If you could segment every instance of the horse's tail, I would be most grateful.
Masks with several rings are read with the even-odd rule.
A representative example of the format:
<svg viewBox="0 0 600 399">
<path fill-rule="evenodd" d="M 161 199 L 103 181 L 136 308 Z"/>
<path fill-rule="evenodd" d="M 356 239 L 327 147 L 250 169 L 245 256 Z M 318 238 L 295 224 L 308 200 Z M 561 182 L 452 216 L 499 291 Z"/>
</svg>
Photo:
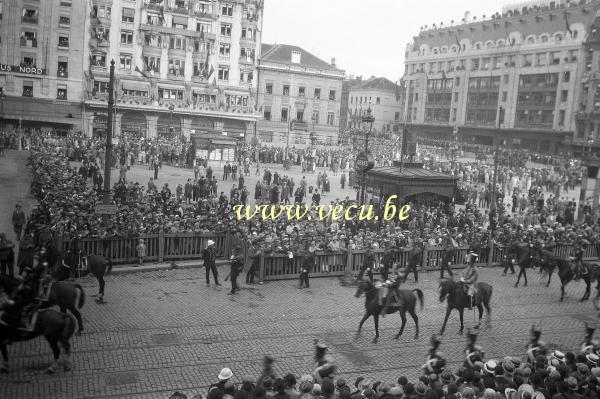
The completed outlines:
<svg viewBox="0 0 600 399">
<path fill-rule="evenodd" d="M 111 270 L 112 272 L 112 266 L 113 268 L 112 262 L 110 258 L 107 258 L 107 268 L 105 274 L 106 275 L 110 274 Z"/>
<path fill-rule="evenodd" d="M 68 314 L 63 314 L 65 323 L 61 332 L 60 337 L 62 342 L 68 342 L 75 333 L 77 321 L 73 315 L 66 313 Z"/>
<path fill-rule="evenodd" d="M 78 309 L 80 309 L 84 306 L 85 302 L 85 292 L 83 288 L 80 284 L 74 284 L 75 287 L 77 291 L 75 305 L 76 305 Z"/>
<path fill-rule="evenodd" d="M 413 292 L 416 296 L 419 302 L 420 306 L 420 310 L 422 310 L 424 306 L 424 295 L 421 289 L 414 289 Z"/>
</svg>

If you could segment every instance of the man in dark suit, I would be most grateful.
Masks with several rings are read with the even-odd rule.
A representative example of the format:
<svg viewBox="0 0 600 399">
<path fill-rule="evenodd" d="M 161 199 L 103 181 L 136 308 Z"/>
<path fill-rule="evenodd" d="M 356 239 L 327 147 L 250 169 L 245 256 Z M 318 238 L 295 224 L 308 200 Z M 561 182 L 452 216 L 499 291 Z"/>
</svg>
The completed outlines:
<svg viewBox="0 0 600 399">
<path fill-rule="evenodd" d="M 23 227 L 25 225 L 26 221 L 25 215 L 20 204 L 17 204 L 12 216 L 12 222 L 15 234 L 16 234 L 16 240 L 18 241 L 20 240 Z"/>
<path fill-rule="evenodd" d="M 370 281 L 373 282 L 373 270 L 375 263 L 375 256 L 373 252 L 372 248 L 369 248 L 364 256 L 363 260 L 363 264 L 357 277 L 360 281 L 363 277 L 366 271 Z"/>
<path fill-rule="evenodd" d="M 423 247 L 423 243 L 416 243 L 409 253 L 409 258 L 405 273 L 403 278 L 403 282 L 406 282 L 408 275 L 411 271 L 414 273 L 415 282 L 418 282 L 418 266 L 422 263 Z"/>
<path fill-rule="evenodd" d="M 218 281 L 218 274 L 215 261 L 216 259 L 216 251 L 214 245 L 214 241 L 208 239 L 207 248 L 202 252 L 202 257 L 204 261 L 204 265 L 206 274 L 206 284 L 208 285 L 210 284 L 209 275 L 210 271 L 212 271 L 214 281 L 217 286 L 220 286 L 220 283 Z"/>
<path fill-rule="evenodd" d="M 316 260 L 315 253 L 315 247 L 309 247 L 307 254 L 305 254 L 301 271 L 300 276 L 300 281 L 299 288 L 302 289 L 303 287 L 303 282 L 307 288 L 309 288 L 309 273 L 315 265 Z"/>
<path fill-rule="evenodd" d="M 238 245 L 236 245 L 233 250 L 233 253 L 230 260 L 231 266 L 230 272 L 231 286 L 231 290 L 227 295 L 232 295 L 236 293 L 237 290 L 239 290 L 237 280 L 238 275 L 242 272 L 244 265 L 244 258 L 242 254 L 241 247 Z"/>
</svg>

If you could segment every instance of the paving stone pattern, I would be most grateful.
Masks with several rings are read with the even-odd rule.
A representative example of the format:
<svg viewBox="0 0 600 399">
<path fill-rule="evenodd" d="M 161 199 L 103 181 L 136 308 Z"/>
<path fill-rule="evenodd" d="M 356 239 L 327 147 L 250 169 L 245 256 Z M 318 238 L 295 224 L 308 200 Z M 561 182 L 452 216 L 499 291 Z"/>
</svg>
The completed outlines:
<svg viewBox="0 0 600 399">
<path fill-rule="evenodd" d="M 380 342 L 371 344 L 374 333 L 372 320 L 367 321 L 360 336 L 354 336 L 363 311 L 364 298 L 354 298 L 354 288 L 340 286 L 337 279 L 313 279 L 310 289 L 298 290 L 293 281 L 281 281 L 244 287 L 237 296 L 227 296 L 228 287 L 205 286 L 203 270 L 187 269 L 111 276 L 107 280 L 107 304 L 99 305 L 88 299 L 83 311 L 85 334 L 73 338 L 73 371 L 46 375 L 45 370 L 51 359 L 50 349 L 42 338 L 10 346 L 11 366 L 9 374 L 0 375 L 0 397 L 13 398 L 37 397 L 76 398 L 165 398 L 177 389 L 188 394 L 206 391 L 207 386 L 215 381 L 221 367 L 231 367 L 238 383 L 244 375 L 256 377 L 261 373 L 261 358 L 268 353 L 276 359 L 275 370 L 281 375 L 289 371 L 300 375 L 313 370 L 314 339 L 318 338 L 329 345 L 341 375 L 353 380 L 361 375 L 393 382 L 401 375 L 417 378 L 428 351 L 430 335 L 441 328 L 445 305 L 440 303 L 437 294 L 437 274 L 423 274 L 418 287 L 425 291 L 425 308 L 418 312 L 422 335 L 414 341 L 414 326 L 410 318 L 404 334 L 399 340 L 393 339 L 401 324 L 399 315 L 389 315 L 380 321 Z M 481 280 L 494 285 L 492 329 L 480 333 L 480 341 L 489 357 L 524 354 L 531 324 L 543 328 L 543 338 L 552 346 L 567 350 L 576 349 L 582 339 L 584 322 L 595 322 L 597 316 L 591 302 L 581 303 L 577 301 L 584 288 L 583 284 L 569 285 L 565 302 L 559 303 L 558 283 L 554 281 L 550 288 L 543 287 L 536 274 L 531 274 L 529 287 L 512 288 L 515 276 L 500 277 L 501 269 L 489 269 L 482 272 Z M 453 313 L 441 346 L 452 368 L 462 363 L 465 338 L 458 335 L 458 315 Z M 96 281 L 87 277 L 81 280 L 88 294 L 96 291 Z M 466 327 L 473 324 L 473 315 L 468 311 L 465 316 Z"/>
</svg>

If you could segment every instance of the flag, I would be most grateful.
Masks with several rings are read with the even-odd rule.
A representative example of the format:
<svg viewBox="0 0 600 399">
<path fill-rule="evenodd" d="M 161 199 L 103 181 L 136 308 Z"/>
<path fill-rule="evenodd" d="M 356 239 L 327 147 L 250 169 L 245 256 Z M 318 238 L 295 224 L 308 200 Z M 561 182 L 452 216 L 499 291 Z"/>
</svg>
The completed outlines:
<svg viewBox="0 0 600 399">
<path fill-rule="evenodd" d="M 565 11 L 563 15 L 564 15 L 564 17 L 566 25 L 566 29 L 569 33 L 571 37 L 572 39 L 573 37 L 573 33 L 571 29 L 570 30 L 570 25 L 568 19 L 568 13 Z"/>
<path fill-rule="evenodd" d="M 145 78 L 148 79 L 150 79 L 150 77 L 143 71 L 137 66 L 135 68 L 136 73 L 137 72 Z"/>
<path fill-rule="evenodd" d="M 204 37 L 203 26 L 201 26 L 201 30 L 199 39 L 201 40 L 199 41 L 204 41 Z"/>
<path fill-rule="evenodd" d="M 458 46 L 458 52 L 457 50 L 458 54 L 461 50 L 461 46 L 460 42 L 456 33 L 455 34 L 455 39 Z"/>
<path fill-rule="evenodd" d="M 204 72 L 206 73 L 208 72 L 209 64 L 209 57 L 210 51 L 207 46 L 206 51 L 207 51 L 206 58 L 204 65 Z M 207 75 L 207 79 L 209 76 L 211 75 Z"/>
<path fill-rule="evenodd" d="M 395 88 L 395 95 L 397 103 L 399 101 L 401 97 L 398 84 L 396 81 Z"/>
<path fill-rule="evenodd" d="M 210 70 L 208 74 L 207 78 L 210 78 L 214 72 L 214 68 L 211 64 L 210 69 Z"/>
</svg>

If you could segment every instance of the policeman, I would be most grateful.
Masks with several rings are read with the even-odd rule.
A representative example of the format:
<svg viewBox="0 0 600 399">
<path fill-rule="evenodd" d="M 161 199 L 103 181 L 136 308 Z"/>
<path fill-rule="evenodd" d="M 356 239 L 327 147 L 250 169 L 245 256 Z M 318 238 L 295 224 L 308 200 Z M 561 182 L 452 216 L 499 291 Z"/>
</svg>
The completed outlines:
<svg viewBox="0 0 600 399">
<path fill-rule="evenodd" d="M 401 268 L 398 266 L 385 282 L 384 281 L 383 285 L 387 290 L 387 294 L 384 300 L 384 306 L 382 307 L 381 314 L 383 318 L 387 314 L 387 310 L 391 301 L 391 299 L 395 294 L 397 301 L 400 301 L 400 296 L 398 290 L 400 284 L 402 280 Z M 400 306 L 400 304 L 397 305 Z"/>
<path fill-rule="evenodd" d="M 467 289 L 468 301 L 468 308 L 472 309 L 473 304 L 476 293 L 476 287 L 478 276 L 478 271 L 475 265 L 476 260 L 478 255 L 473 252 L 469 253 L 469 260 L 468 265 L 463 274 L 460 281 L 465 285 Z"/>
<path fill-rule="evenodd" d="M 365 271 L 366 271 L 368 276 L 371 283 L 373 283 L 373 270 L 375 263 L 375 256 L 373 252 L 372 248 L 369 248 L 366 253 L 363 259 L 363 263 L 360 269 L 358 277 L 359 280 L 363 278 Z"/>
</svg>

